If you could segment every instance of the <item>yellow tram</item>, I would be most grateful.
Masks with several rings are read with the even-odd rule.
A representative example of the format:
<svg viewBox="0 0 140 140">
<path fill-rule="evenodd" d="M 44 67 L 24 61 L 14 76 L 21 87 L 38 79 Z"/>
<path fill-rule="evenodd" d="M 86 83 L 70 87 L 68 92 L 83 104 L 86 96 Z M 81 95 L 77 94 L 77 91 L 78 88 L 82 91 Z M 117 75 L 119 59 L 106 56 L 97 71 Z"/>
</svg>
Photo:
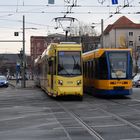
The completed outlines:
<svg viewBox="0 0 140 140">
<path fill-rule="evenodd" d="M 82 49 L 81 44 L 77 44 L 72 42 L 61 42 L 60 44 L 54 43 L 50 44 L 47 49 L 43 52 L 41 56 L 38 57 L 35 61 L 35 80 L 37 85 L 39 86 L 48 93 L 48 95 L 55 97 L 60 96 L 74 95 L 77 96 L 82 100 L 83 96 L 83 84 L 82 55 Z"/>
<path fill-rule="evenodd" d="M 97 95 L 97 94 L 104 95 L 130 95 L 132 92 L 132 53 L 131 49 L 107 48 L 100 49 L 94 50 L 89 52 L 83 53 L 82 57 L 83 59 L 83 69 L 84 89 L 86 92 L 90 92 Z"/>
</svg>

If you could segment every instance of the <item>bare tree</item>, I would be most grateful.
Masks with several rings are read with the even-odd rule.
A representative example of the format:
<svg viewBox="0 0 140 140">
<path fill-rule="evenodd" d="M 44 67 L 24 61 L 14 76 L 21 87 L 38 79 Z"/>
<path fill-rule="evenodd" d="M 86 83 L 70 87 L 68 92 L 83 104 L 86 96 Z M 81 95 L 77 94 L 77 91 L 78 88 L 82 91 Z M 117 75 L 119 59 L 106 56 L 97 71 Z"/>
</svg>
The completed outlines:
<svg viewBox="0 0 140 140">
<path fill-rule="evenodd" d="M 78 23 L 80 24 L 75 24 L 71 27 L 70 32 L 71 35 L 76 36 L 88 35 L 89 36 L 97 36 L 98 33 L 97 32 L 94 28 L 93 25 L 92 27 L 90 23 L 88 24 L 81 22 Z"/>
</svg>

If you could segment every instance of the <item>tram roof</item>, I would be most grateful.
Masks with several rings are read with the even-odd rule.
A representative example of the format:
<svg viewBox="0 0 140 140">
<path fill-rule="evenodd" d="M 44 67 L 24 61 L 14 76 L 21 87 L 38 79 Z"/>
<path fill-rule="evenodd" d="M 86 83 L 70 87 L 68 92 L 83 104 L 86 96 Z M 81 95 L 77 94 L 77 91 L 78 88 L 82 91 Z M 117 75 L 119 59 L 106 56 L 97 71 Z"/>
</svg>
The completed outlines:
<svg viewBox="0 0 140 140">
<path fill-rule="evenodd" d="M 128 48 L 101 48 L 94 50 L 87 52 L 86 52 L 82 54 L 83 58 L 87 57 L 88 60 L 88 56 L 89 57 L 94 54 L 94 57 L 98 58 L 99 57 L 106 51 L 114 51 L 112 52 L 119 51 L 130 51 L 131 53 L 132 49 Z"/>
<path fill-rule="evenodd" d="M 44 50 L 44 52 L 42 54 L 41 58 L 42 58 L 46 55 L 52 55 L 55 49 L 58 50 L 68 50 L 66 49 L 70 50 L 73 49 L 71 50 L 76 50 L 77 48 L 80 49 L 78 48 L 82 49 L 82 45 L 75 42 L 61 42 L 59 43 L 52 43 L 48 46 L 46 50 Z"/>
</svg>

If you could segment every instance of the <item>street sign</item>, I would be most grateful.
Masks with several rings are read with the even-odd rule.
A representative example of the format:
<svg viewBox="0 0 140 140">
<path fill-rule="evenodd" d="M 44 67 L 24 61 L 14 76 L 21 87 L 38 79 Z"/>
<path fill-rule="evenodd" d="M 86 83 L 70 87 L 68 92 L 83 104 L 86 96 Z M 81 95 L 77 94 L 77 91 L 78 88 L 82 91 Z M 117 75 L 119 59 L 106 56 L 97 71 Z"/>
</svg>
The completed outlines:
<svg viewBox="0 0 140 140">
<path fill-rule="evenodd" d="M 16 84 L 20 83 L 19 82 L 20 69 L 20 64 L 21 63 L 17 62 L 16 67 Z"/>
<path fill-rule="evenodd" d="M 112 4 L 118 4 L 118 0 L 112 0 Z"/>
<path fill-rule="evenodd" d="M 54 0 L 48 0 L 48 4 L 54 4 Z"/>
<path fill-rule="evenodd" d="M 14 36 L 19 36 L 19 32 L 14 32 Z"/>
</svg>

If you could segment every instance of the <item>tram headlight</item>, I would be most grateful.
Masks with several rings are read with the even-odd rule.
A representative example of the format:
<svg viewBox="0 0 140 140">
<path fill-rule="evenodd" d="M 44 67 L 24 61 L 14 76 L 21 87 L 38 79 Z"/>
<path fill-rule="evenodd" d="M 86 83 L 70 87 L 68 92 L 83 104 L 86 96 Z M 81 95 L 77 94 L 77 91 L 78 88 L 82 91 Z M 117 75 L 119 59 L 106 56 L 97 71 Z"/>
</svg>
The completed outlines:
<svg viewBox="0 0 140 140">
<path fill-rule="evenodd" d="M 77 85 L 80 85 L 81 84 L 81 80 L 78 80 L 77 83 Z"/>
<path fill-rule="evenodd" d="M 62 80 L 58 80 L 58 84 L 61 85 L 63 85 L 63 81 Z"/>
</svg>

